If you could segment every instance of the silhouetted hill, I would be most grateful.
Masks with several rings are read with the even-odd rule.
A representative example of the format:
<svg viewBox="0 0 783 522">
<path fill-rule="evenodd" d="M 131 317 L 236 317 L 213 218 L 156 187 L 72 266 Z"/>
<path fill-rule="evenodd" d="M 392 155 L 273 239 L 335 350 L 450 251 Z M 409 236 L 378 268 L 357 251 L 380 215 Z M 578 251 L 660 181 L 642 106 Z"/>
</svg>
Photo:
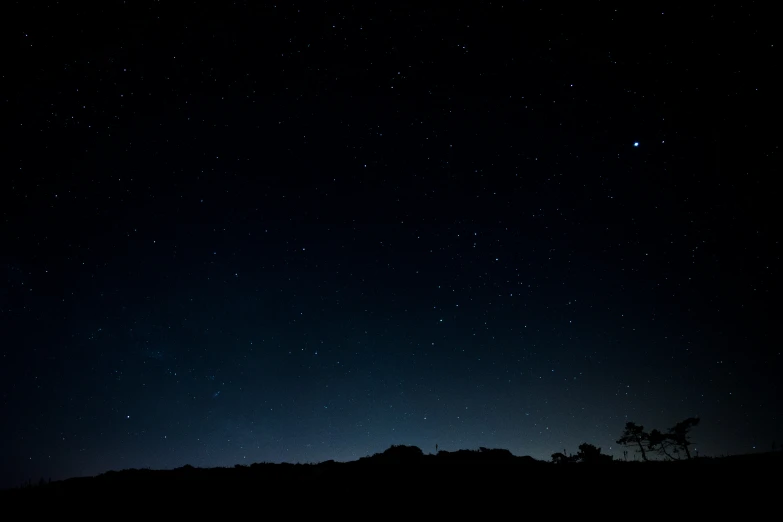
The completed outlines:
<svg viewBox="0 0 783 522">
<path fill-rule="evenodd" d="M 691 460 L 638 462 L 612 461 L 602 464 L 569 463 L 557 464 L 516 456 L 503 449 L 445 451 L 426 455 L 416 446 L 393 446 L 383 452 L 346 463 L 330 461 L 317 464 L 284 464 L 261 463 L 230 468 L 197 468 L 190 466 L 169 470 L 132 469 L 108 472 L 95 477 L 77 478 L 0 492 L 1 501 L 49 499 L 143 498 L 147 501 L 156 498 L 163 502 L 181 498 L 217 501 L 222 495 L 235 496 L 251 495 L 280 500 L 301 494 L 370 495 L 384 495 L 404 489 L 416 495 L 434 494 L 452 496 L 451 502 L 476 500 L 475 495 L 510 495 L 503 501 L 510 502 L 517 498 L 547 502 L 569 502 L 579 498 L 604 503 L 620 494 L 618 502 L 648 501 L 657 495 L 677 501 L 720 498 L 722 502 L 748 502 L 776 498 L 776 479 L 783 463 L 783 452 L 716 458 L 696 458 Z"/>
</svg>

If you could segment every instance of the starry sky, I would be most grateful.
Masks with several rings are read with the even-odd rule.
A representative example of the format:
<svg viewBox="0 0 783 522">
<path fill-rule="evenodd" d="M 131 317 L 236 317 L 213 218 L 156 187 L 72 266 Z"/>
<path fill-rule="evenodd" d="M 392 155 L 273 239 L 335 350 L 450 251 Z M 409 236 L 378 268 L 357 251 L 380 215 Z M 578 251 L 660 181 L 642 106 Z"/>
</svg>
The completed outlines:
<svg viewBox="0 0 783 522">
<path fill-rule="evenodd" d="M 587 441 L 621 457 L 616 441 L 628 420 L 664 430 L 690 415 L 702 417 L 692 436 L 702 456 L 767 451 L 781 437 L 779 311 L 781 237 L 776 222 L 775 165 L 779 155 L 778 27 L 760 4 L 729 2 L 693 7 L 625 2 L 543 3 L 457 2 L 436 9 L 419 2 L 226 2 L 110 1 L 88 8 L 50 2 L 25 2 L 5 20 L 10 41 L 1 77 L 3 148 L 0 182 L 0 485 L 7 486 L 42 477 L 62 478 L 132 467 L 223 466 L 255 462 L 353 460 L 398 444 L 414 444 L 425 450 L 498 447 L 542 459 Z"/>
</svg>

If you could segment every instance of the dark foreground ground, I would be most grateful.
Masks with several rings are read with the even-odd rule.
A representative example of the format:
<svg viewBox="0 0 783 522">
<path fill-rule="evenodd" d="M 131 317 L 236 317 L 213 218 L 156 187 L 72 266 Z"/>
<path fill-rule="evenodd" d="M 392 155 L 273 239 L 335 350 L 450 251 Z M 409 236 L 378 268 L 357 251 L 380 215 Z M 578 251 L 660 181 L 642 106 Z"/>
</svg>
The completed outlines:
<svg viewBox="0 0 783 522">
<path fill-rule="evenodd" d="M 301 515 L 314 512 L 327 516 L 349 516 L 363 513 L 365 518 L 384 518 L 389 512 L 417 510 L 447 516 L 504 518 L 508 509 L 531 515 L 585 513 L 613 513 L 624 518 L 737 516 L 749 517 L 777 515 L 782 499 L 783 452 L 671 462 L 623 462 L 556 464 L 512 455 L 505 450 L 465 451 L 425 455 L 399 447 L 374 456 L 347 463 L 326 462 L 318 464 L 256 464 L 241 467 L 204 469 L 187 466 L 173 470 L 128 470 L 0 491 L 0 505 L 15 512 L 15 504 L 33 514 L 51 510 L 94 509 L 103 514 L 120 515 L 127 510 L 144 509 L 200 512 L 249 509 L 259 516 Z"/>
</svg>

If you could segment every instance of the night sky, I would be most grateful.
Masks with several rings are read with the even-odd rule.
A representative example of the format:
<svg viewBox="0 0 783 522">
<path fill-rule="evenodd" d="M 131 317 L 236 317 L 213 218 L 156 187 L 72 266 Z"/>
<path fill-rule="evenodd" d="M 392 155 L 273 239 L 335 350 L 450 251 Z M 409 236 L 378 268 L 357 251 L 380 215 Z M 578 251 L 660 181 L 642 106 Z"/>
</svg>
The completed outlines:
<svg viewBox="0 0 783 522">
<path fill-rule="evenodd" d="M 688 416 L 702 417 L 692 435 L 701 456 L 766 451 L 783 441 L 778 379 L 782 361 L 779 341 L 781 240 L 778 216 L 780 58 L 776 17 L 751 1 L 666 7 L 651 3 L 449 2 L 447 7 L 367 2 L 226 2 L 114 1 L 96 10 L 60 2 L 26 2 L 7 13 L 0 96 L 3 138 L 0 188 L 0 485 L 99 473 L 111 469 L 353 460 L 398 444 L 415 444 L 424 450 L 498 447 L 542 459 L 587 441 L 621 458 L 617 441 L 627 420 L 664 431 Z"/>
</svg>

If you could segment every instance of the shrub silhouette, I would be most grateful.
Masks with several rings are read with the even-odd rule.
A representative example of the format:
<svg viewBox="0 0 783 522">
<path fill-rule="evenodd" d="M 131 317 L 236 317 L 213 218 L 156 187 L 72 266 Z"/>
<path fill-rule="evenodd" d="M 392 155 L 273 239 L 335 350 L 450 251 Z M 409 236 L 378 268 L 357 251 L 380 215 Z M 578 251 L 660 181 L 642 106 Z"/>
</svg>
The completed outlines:
<svg viewBox="0 0 783 522">
<path fill-rule="evenodd" d="M 478 450 L 469 450 L 463 449 L 452 452 L 440 450 L 437 455 L 431 456 L 440 463 L 484 463 L 514 463 L 519 464 L 523 462 L 527 462 L 527 459 L 534 460 L 532 457 L 520 457 L 514 456 L 508 449 L 501 449 L 480 447 Z"/>
<path fill-rule="evenodd" d="M 566 464 L 573 463 L 577 461 L 577 456 L 568 456 L 563 453 L 557 452 L 551 455 L 552 462 L 556 464 Z"/>
<path fill-rule="evenodd" d="M 494 460 L 513 459 L 514 455 L 510 451 L 506 449 L 501 449 L 480 447 L 479 452 L 481 453 L 482 459 L 486 460 L 487 459 Z"/>
<path fill-rule="evenodd" d="M 576 455 L 568 455 L 558 452 L 551 455 L 552 462 L 556 464 L 566 464 L 579 462 L 592 464 L 612 462 L 613 456 L 601 453 L 601 448 L 600 448 L 588 443 L 583 443 L 578 447 L 579 451 Z"/>
<path fill-rule="evenodd" d="M 424 457 L 423 451 L 418 446 L 393 445 L 383 452 L 384 453 L 374 455 L 373 457 L 387 462 L 393 462 L 397 463 L 418 461 Z"/>
<path fill-rule="evenodd" d="M 588 443 L 584 443 L 579 446 L 579 451 L 577 454 L 578 461 L 590 464 L 595 464 L 611 462 L 613 460 L 613 456 L 600 453 L 602 449 Z"/>
</svg>

